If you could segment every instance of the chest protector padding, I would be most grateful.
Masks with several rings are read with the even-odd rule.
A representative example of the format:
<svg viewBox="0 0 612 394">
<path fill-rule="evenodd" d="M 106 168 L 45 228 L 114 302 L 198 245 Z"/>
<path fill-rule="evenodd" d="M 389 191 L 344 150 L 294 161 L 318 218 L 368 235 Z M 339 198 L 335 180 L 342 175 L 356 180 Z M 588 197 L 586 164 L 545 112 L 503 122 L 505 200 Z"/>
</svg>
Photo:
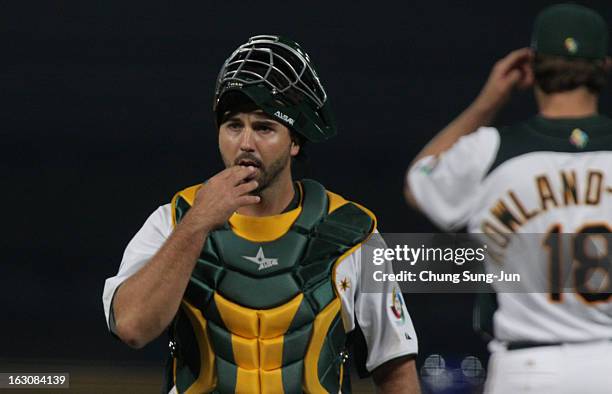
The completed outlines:
<svg viewBox="0 0 612 394">
<path fill-rule="evenodd" d="M 268 393 L 338 392 L 343 381 L 342 353 L 346 340 L 340 314 L 340 301 L 334 289 L 332 275 L 334 267 L 350 249 L 363 242 L 374 230 L 375 220 L 371 213 L 347 201 L 329 214 L 329 199 L 324 187 L 313 181 L 305 180 L 300 184 L 303 190 L 300 214 L 282 236 L 269 242 L 255 242 L 238 236 L 229 225 L 210 233 L 192 274 L 184 296 L 183 305 L 175 320 L 174 329 L 177 347 L 174 358 L 174 380 L 179 392 Z M 178 223 L 190 208 L 189 199 L 180 192 L 173 201 L 174 220 Z"/>
</svg>

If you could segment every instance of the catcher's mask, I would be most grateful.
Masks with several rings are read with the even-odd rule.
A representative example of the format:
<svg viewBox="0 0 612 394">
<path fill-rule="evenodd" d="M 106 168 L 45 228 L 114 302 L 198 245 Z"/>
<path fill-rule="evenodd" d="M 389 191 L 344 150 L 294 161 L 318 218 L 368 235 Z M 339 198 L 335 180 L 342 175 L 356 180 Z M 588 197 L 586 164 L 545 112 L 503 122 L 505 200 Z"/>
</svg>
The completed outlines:
<svg viewBox="0 0 612 394">
<path fill-rule="evenodd" d="M 213 105 L 218 127 L 224 114 L 238 103 L 244 102 L 245 95 L 267 114 L 301 135 L 308 141 L 319 142 L 333 137 L 337 132 L 326 93 L 308 56 L 297 43 L 279 36 L 261 35 L 252 37 L 244 44 L 238 47 L 223 64 L 217 80 Z"/>
</svg>

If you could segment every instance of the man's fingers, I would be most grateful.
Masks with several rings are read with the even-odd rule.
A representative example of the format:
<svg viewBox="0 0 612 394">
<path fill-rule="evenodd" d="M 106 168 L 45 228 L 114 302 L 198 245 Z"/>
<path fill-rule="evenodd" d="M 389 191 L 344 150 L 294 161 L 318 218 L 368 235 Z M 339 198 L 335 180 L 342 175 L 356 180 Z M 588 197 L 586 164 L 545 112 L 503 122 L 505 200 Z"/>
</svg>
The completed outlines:
<svg viewBox="0 0 612 394">
<path fill-rule="evenodd" d="M 247 205 L 251 205 L 259 203 L 261 199 L 259 196 L 245 195 L 240 197 L 237 200 L 238 207 L 246 206 Z"/>
<path fill-rule="evenodd" d="M 507 74 L 506 79 L 508 83 L 508 84 L 513 85 L 517 83 L 521 80 L 522 74 L 521 70 L 517 69 L 513 69 Z"/>
<path fill-rule="evenodd" d="M 221 171 L 209 179 L 209 182 L 214 179 L 223 179 L 223 180 L 231 178 L 237 169 L 236 166 L 232 166 Z"/>
<path fill-rule="evenodd" d="M 524 63 L 528 63 L 533 57 L 533 51 L 529 48 L 522 48 L 517 50 L 513 51 L 503 58 L 497 62 L 495 67 L 498 72 L 503 76 L 504 76 L 514 68 L 518 67 Z"/>
<path fill-rule="evenodd" d="M 231 177 L 234 183 L 234 185 L 237 185 L 241 183 L 247 178 L 255 172 L 256 168 L 251 166 L 243 167 L 245 166 L 236 166 L 232 167 L 233 171 Z"/>
<path fill-rule="evenodd" d="M 235 189 L 236 192 L 238 196 L 241 196 L 250 192 L 254 190 L 258 187 L 258 182 L 253 180 L 249 182 L 238 185 Z"/>
<path fill-rule="evenodd" d="M 532 63 L 524 63 L 521 68 L 522 74 L 522 78 L 520 82 L 519 83 L 519 88 L 524 89 L 531 87 L 534 83 L 535 78 L 534 75 L 533 68 L 531 64 Z"/>
<path fill-rule="evenodd" d="M 503 60 L 504 63 L 512 65 L 518 63 L 529 60 L 533 57 L 533 49 L 526 47 L 510 52 Z"/>
</svg>

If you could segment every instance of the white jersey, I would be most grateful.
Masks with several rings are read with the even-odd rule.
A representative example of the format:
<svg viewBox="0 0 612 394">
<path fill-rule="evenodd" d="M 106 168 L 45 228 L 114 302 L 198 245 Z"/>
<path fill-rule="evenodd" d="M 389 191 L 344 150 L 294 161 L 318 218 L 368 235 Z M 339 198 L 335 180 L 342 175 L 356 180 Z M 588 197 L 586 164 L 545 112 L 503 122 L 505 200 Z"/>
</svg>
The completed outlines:
<svg viewBox="0 0 612 394">
<path fill-rule="evenodd" d="M 337 292 L 340 296 L 342 304 L 341 312 L 345 330 L 347 333 L 359 328 L 363 334 L 366 347 L 365 368 L 370 372 L 387 361 L 403 356 L 416 355 L 418 351 L 418 344 L 415 331 L 397 283 L 386 282 L 382 293 L 363 293 L 360 288 L 361 254 L 359 248 L 337 266 L 335 274 Z M 127 246 L 117 275 L 107 279 L 103 290 L 103 302 L 107 323 L 110 329 L 110 320 L 113 297 L 118 286 L 145 265 L 163 244 L 173 230 L 171 206 L 167 203 L 154 211 Z M 391 270 L 390 264 L 386 269 Z"/>
<path fill-rule="evenodd" d="M 573 275 L 576 287 L 590 275 L 576 276 L 576 272 L 558 272 L 551 269 L 552 260 L 567 252 L 588 273 L 598 269 L 610 280 L 609 264 L 597 266 L 582 260 L 584 252 L 572 246 L 554 256 L 551 234 L 560 233 L 575 234 L 558 240 L 571 242 L 576 233 L 609 233 L 612 227 L 612 121 L 602 115 L 589 118 L 552 120 L 536 117 L 507 129 L 483 128 L 463 137 L 450 149 L 437 157 L 425 157 L 413 166 L 407 175 L 410 188 L 420 208 L 435 223 L 447 231 L 466 227 L 470 233 L 484 233 L 492 239 L 508 233 L 527 234 L 534 240 L 527 249 L 511 242 L 503 252 L 501 262 L 527 281 L 550 280 L 549 291 L 520 293 L 500 292 L 493 323 L 495 336 L 500 341 L 575 342 L 612 338 L 612 297 L 609 293 L 585 294 L 578 291 L 568 292 L 554 286 L 569 280 L 558 275 Z"/>
</svg>

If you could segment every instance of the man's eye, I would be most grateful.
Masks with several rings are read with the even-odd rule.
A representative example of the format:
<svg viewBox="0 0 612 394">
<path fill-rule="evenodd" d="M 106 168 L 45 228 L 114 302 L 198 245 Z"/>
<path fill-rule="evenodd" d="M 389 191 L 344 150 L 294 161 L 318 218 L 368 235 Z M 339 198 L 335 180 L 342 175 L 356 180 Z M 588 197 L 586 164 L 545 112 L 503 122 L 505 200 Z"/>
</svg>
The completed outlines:
<svg viewBox="0 0 612 394">
<path fill-rule="evenodd" d="M 269 133 L 275 130 L 272 127 L 268 126 L 260 126 L 256 128 L 256 132 L 257 131 L 260 133 Z"/>
<path fill-rule="evenodd" d="M 229 123 L 227 126 L 228 128 L 232 130 L 236 130 L 241 128 L 241 124 L 239 123 Z"/>
</svg>

